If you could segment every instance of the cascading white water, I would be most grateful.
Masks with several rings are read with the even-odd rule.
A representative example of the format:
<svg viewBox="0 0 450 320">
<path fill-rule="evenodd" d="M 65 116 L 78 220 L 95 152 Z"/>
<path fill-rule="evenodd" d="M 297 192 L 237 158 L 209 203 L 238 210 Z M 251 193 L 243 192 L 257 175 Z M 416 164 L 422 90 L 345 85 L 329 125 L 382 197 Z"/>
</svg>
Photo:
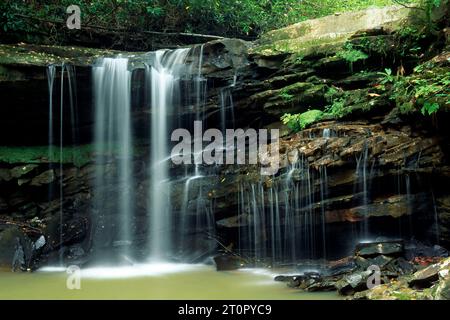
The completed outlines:
<svg viewBox="0 0 450 320">
<path fill-rule="evenodd" d="M 368 207 L 370 200 L 370 183 L 372 180 L 374 161 L 370 165 L 369 149 L 367 145 L 365 144 L 362 152 L 359 158 L 356 159 L 357 165 L 356 170 L 357 184 L 355 193 L 362 192 L 362 204 L 365 218 L 363 223 L 363 227 L 362 234 L 359 236 L 364 239 L 368 239 L 370 235 L 369 224 L 369 213 Z"/>
<path fill-rule="evenodd" d="M 49 159 L 51 159 L 53 152 L 53 144 L 54 140 L 53 133 L 53 93 L 54 83 L 56 72 L 56 66 L 54 65 L 49 65 L 47 68 L 48 90 L 49 88 L 49 110 L 48 133 Z"/>
<path fill-rule="evenodd" d="M 63 228 L 64 226 L 64 172 L 64 148 L 67 143 L 64 139 L 65 135 L 65 123 L 70 124 L 71 136 L 71 142 L 75 143 L 78 137 L 77 132 L 76 101 L 76 84 L 75 67 L 71 65 L 63 63 L 60 67 L 61 68 L 59 88 L 59 117 L 58 121 L 59 127 L 59 133 L 57 137 L 59 144 L 59 152 L 55 154 L 55 145 L 56 141 L 54 133 L 55 123 L 55 113 L 53 100 L 56 75 L 57 75 L 57 65 L 49 65 L 47 68 L 47 75 L 49 94 L 49 110 L 48 133 L 48 148 L 49 170 L 55 170 L 55 165 L 52 161 L 60 163 L 57 169 L 59 170 L 59 187 L 58 191 L 59 207 L 59 262 L 61 266 L 64 264 Z M 54 185 L 49 185 L 49 200 L 53 200 L 55 194 Z M 69 111 L 66 106 L 67 98 L 69 103 Z M 68 118 L 71 122 L 66 122 Z M 67 78 L 67 84 L 64 82 Z M 58 162 L 56 159 L 58 153 Z"/>
<path fill-rule="evenodd" d="M 234 104 L 233 99 L 232 90 L 236 85 L 237 79 L 237 75 L 234 75 L 232 84 L 227 87 L 223 88 L 220 92 L 220 110 L 221 126 L 222 126 L 221 130 L 225 133 L 225 129 L 229 129 L 230 124 L 234 129 L 235 125 Z"/>
<path fill-rule="evenodd" d="M 170 125 L 168 122 L 168 114 L 169 108 L 172 108 L 174 100 L 180 95 L 180 87 L 179 82 L 181 73 L 180 73 L 190 49 L 181 49 L 172 51 L 164 50 L 154 52 L 153 57 L 153 63 L 147 76 L 150 80 L 151 100 L 151 154 L 149 175 L 150 179 L 149 194 L 149 229 L 150 235 L 149 240 L 150 258 L 153 260 L 165 260 L 171 253 L 173 249 L 171 230 L 171 209 L 169 177 L 168 167 L 169 155 L 168 145 Z"/>
<path fill-rule="evenodd" d="M 273 182 L 270 187 L 264 188 L 261 182 L 245 185 L 240 183 L 238 197 L 238 209 L 243 221 L 247 220 L 248 224 L 239 228 L 239 246 L 242 254 L 246 254 L 246 250 L 250 250 L 253 257 L 259 262 L 264 261 L 274 263 L 293 263 L 301 259 L 326 259 L 327 246 L 326 213 L 326 200 L 328 196 L 328 181 L 326 167 L 315 170 L 309 167 L 308 162 L 300 157 L 289 166 L 284 178 Z M 315 181 L 320 181 L 320 185 L 315 185 Z"/>
<path fill-rule="evenodd" d="M 99 60 L 97 65 L 93 69 L 93 74 L 95 101 L 95 151 L 97 158 L 95 189 L 95 206 L 98 213 L 97 224 L 102 231 L 100 244 L 107 246 L 115 243 L 122 245 L 122 254 L 128 254 L 132 239 L 131 222 L 134 215 L 133 208 L 132 146 L 130 89 L 131 79 L 131 73 L 128 69 L 128 58 L 117 57 L 119 58 L 104 58 Z M 113 158 L 117 158 L 117 169 L 112 172 L 107 165 Z M 117 186 L 118 190 L 108 190 L 108 186 Z M 112 219 L 117 216 L 117 220 Z"/>
</svg>

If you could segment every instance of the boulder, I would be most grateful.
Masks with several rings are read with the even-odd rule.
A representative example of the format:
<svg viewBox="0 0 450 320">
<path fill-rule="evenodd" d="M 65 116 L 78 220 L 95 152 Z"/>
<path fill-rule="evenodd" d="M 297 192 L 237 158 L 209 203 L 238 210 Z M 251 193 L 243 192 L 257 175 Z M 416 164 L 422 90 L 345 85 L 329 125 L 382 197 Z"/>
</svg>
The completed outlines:
<svg viewBox="0 0 450 320">
<path fill-rule="evenodd" d="M 26 233 L 21 228 L 10 225 L 0 225 L 0 267 L 10 268 L 13 271 L 22 271 L 31 270 L 33 267 L 36 248 L 35 242 L 30 239 Z"/>
<path fill-rule="evenodd" d="M 35 177 L 31 180 L 30 186 L 34 186 L 37 187 L 50 184 L 51 183 L 54 181 L 55 181 L 55 173 L 53 169 L 52 169 L 44 172 Z"/>
<path fill-rule="evenodd" d="M 312 281 L 312 283 L 311 284 L 307 286 L 305 290 L 311 292 L 319 292 L 332 291 L 336 290 L 336 279 L 331 277 L 327 277 L 327 278 L 320 279 Z"/>
<path fill-rule="evenodd" d="M 361 256 L 359 256 L 355 257 L 355 262 L 358 267 L 363 270 L 365 270 L 370 267 L 370 266 L 375 265 L 382 269 L 387 265 L 393 260 L 393 259 L 394 258 L 383 255 L 379 255 L 373 258 L 367 258 L 367 259 Z"/>
<path fill-rule="evenodd" d="M 450 300 L 450 277 L 448 277 L 439 282 L 439 283 L 435 289 L 434 298 L 438 300 Z"/>
<path fill-rule="evenodd" d="M 240 257 L 232 255 L 218 255 L 213 258 L 216 268 L 217 271 L 227 271 L 236 270 L 246 265 L 245 260 Z"/>
<path fill-rule="evenodd" d="M 379 255 L 396 256 L 401 255 L 404 250 L 404 246 L 403 241 L 398 241 L 375 242 L 365 243 L 359 243 L 356 248 L 355 255 L 366 258 L 369 257 L 374 257 Z"/>
<path fill-rule="evenodd" d="M 410 287 L 418 289 L 427 288 L 431 287 L 433 283 L 437 281 L 439 278 L 440 265 L 438 264 L 434 264 L 424 269 L 420 270 L 413 274 L 413 277 L 408 283 Z"/>
<path fill-rule="evenodd" d="M 362 291 L 367 289 L 367 283 L 368 277 L 373 273 L 370 271 L 363 271 L 361 272 L 355 272 L 351 274 L 345 276 L 340 280 L 335 283 L 335 287 L 341 295 L 351 295 L 357 292 Z"/>
<path fill-rule="evenodd" d="M 398 6 L 350 12 L 301 22 L 287 27 L 269 32 L 263 35 L 257 42 L 255 47 L 250 50 L 252 54 L 268 58 L 285 53 L 297 53 L 306 57 L 320 54 L 324 55 L 332 50 L 334 45 L 343 43 L 360 31 L 379 30 L 383 28 L 388 29 L 395 29 L 401 27 L 413 10 Z"/>
<path fill-rule="evenodd" d="M 394 259 L 386 265 L 384 269 L 387 271 L 394 273 L 398 275 L 403 275 L 410 274 L 416 271 L 416 269 L 413 264 L 401 257 Z"/>
<path fill-rule="evenodd" d="M 34 164 L 26 164 L 26 165 L 14 167 L 15 168 L 11 169 L 10 174 L 12 178 L 20 178 L 27 175 L 28 174 L 38 168 L 38 165 Z"/>
</svg>

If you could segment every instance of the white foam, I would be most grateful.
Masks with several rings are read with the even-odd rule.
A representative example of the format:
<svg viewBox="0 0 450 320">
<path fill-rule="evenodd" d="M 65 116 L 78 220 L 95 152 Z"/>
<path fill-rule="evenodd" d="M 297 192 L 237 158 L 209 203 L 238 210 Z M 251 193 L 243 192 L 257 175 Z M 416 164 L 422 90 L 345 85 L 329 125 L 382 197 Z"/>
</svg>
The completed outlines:
<svg viewBox="0 0 450 320">
<path fill-rule="evenodd" d="M 201 265 L 166 263 L 151 263 L 149 264 L 138 264 L 127 266 L 116 267 L 106 266 L 101 266 L 86 268 L 87 269 L 81 268 L 81 275 L 83 278 L 100 279 L 134 278 L 135 277 L 151 277 L 174 273 L 187 272 L 197 270 L 205 266 Z M 65 272 L 67 268 L 59 267 L 46 267 L 38 270 L 42 272 Z"/>
</svg>

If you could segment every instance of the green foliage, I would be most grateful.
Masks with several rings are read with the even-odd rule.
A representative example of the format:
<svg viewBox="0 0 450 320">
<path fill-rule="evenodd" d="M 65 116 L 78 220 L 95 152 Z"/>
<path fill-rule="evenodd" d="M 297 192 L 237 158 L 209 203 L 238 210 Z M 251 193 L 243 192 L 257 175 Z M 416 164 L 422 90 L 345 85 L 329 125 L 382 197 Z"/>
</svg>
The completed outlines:
<svg viewBox="0 0 450 320">
<path fill-rule="evenodd" d="M 406 77 L 399 77 L 394 85 L 392 98 L 396 103 L 402 113 L 409 113 L 419 110 L 424 115 L 433 115 L 444 106 L 450 106 L 450 74 L 446 68 L 433 68 L 433 63 L 426 63 L 415 68 L 415 72 L 410 76 Z"/>
<path fill-rule="evenodd" d="M 345 11 L 359 10 L 371 6 L 379 6 L 392 5 L 394 0 L 348 0 L 344 1 L 326 0 L 317 1 L 281 0 L 112 0 L 108 1 L 100 0 L 87 1 L 83 0 L 32 1 L 3 0 L 0 4 L 0 28 L 4 31 L 22 31 L 39 30 L 39 24 L 32 20 L 23 17 L 30 16 L 53 20 L 64 21 L 66 16 L 65 9 L 72 4 L 80 6 L 82 17 L 82 23 L 98 26 L 144 30 L 187 32 L 191 32 L 229 36 L 259 35 L 260 33 L 305 20 Z"/>
<path fill-rule="evenodd" d="M 21 4 L 13 1 L 6 1 L 0 3 L 0 32 L 23 31 L 28 31 L 27 26 L 25 22 L 21 19 L 17 19 L 15 14 L 21 10 Z"/>
<path fill-rule="evenodd" d="M 354 63 L 360 60 L 364 60 L 368 58 L 368 55 L 362 51 L 354 48 L 352 43 L 347 43 L 343 45 L 343 50 L 337 52 L 336 56 L 345 60 L 349 62 L 351 71 L 353 72 L 353 63 Z"/>
<path fill-rule="evenodd" d="M 386 68 L 384 72 L 378 72 L 379 75 L 383 77 L 382 78 L 380 82 L 380 84 L 384 85 L 389 84 L 393 84 L 396 80 L 396 76 L 394 76 L 391 69 L 390 68 Z"/>
<path fill-rule="evenodd" d="M 425 102 L 422 108 L 421 109 L 421 113 L 424 115 L 431 115 L 435 113 L 439 110 L 440 106 L 438 103 L 434 102 L 427 102 L 429 101 Z"/>
<path fill-rule="evenodd" d="M 345 106 L 345 102 L 346 102 L 345 98 L 340 98 L 335 100 L 334 100 L 332 104 L 331 105 L 326 107 L 326 114 L 338 119 L 343 117 L 349 113 Z"/>
<path fill-rule="evenodd" d="M 319 110 L 310 110 L 300 114 L 286 114 L 281 117 L 281 121 L 286 125 L 293 131 L 296 132 L 300 131 L 304 129 L 310 125 L 321 120 L 323 116 L 323 111 Z"/>
<path fill-rule="evenodd" d="M 351 43 L 346 43 L 344 46 L 344 50 L 337 52 L 337 57 L 338 57 L 342 58 L 351 63 L 353 63 L 360 60 L 364 60 L 368 58 L 368 55 L 360 50 L 355 49 Z"/>
</svg>

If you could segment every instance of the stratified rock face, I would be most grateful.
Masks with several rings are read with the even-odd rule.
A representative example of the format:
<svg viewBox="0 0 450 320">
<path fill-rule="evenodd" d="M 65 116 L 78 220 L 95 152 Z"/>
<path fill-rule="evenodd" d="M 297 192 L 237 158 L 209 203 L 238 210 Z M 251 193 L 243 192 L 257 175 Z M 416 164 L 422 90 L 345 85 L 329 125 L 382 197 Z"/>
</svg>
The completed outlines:
<svg viewBox="0 0 450 320">
<path fill-rule="evenodd" d="M 194 68 L 187 78 L 202 76 L 207 80 L 207 100 L 202 104 L 192 101 L 180 101 L 168 114 L 183 125 L 200 113 L 207 127 L 281 128 L 280 152 L 279 171 L 273 176 L 261 176 L 259 166 L 221 166 L 213 168 L 214 174 L 190 181 L 188 196 L 184 194 L 186 187 L 186 167 L 171 165 L 171 198 L 174 213 L 195 215 L 198 206 L 211 211 L 224 245 L 235 249 L 241 245 L 253 255 L 256 251 L 261 257 L 274 254 L 276 246 L 297 244 L 296 250 L 308 258 L 338 258 L 352 251 L 356 242 L 368 237 L 414 237 L 450 245 L 450 195 L 447 186 L 450 181 L 447 115 L 440 112 L 437 123 L 416 114 L 405 116 L 400 113 L 391 94 L 391 84 L 382 85 L 384 68 L 391 68 L 394 74 L 410 73 L 421 62 L 435 57 L 434 68 L 448 69 L 445 36 L 422 40 L 421 47 L 430 56 L 425 58 L 404 46 L 399 31 L 411 22 L 409 15 L 417 10 L 396 7 L 344 14 L 305 22 L 267 34 L 255 43 L 234 39 L 217 40 L 195 47 L 192 51 L 203 52 L 201 70 Z M 100 52 L 60 47 L 32 47 L 20 45 L 1 49 L 12 54 L 0 62 L 0 96 L 8 98 L 0 112 L 0 144 L 12 146 L 0 155 L 0 242 L 11 248 L 10 224 L 18 222 L 32 244 L 42 235 L 47 239 L 42 251 L 49 261 L 58 259 L 61 251 L 68 261 L 84 262 L 90 252 L 92 239 L 100 226 L 93 226 L 90 217 L 93 210 L 94 155 L 91 149 L 93 121 L 91 65 L 97 55 L 114 55 L 118 52 Z M 46 64 L 63 62 L 76 65 L 76 73 L 80 140 L 87 146 L 76 146 L 63 161 L 63 169 L 59 167 L 59 155 L 48 155 L 48 89 Z M 133 222 L 136 246 L 146 241 L 147 172 L 145 155 L 149 153 L 144 71 L 146 54 L 131 54 L 133 127 L 144 152 L 136 152 L 133 176 L 137 215 Z M 279 122 L 284 113 L 302 113 L 309 110 L 324 112 L 322 120 L 295 134 Z M 381 250 L 378 262 L 387 265 L 396 263 L 406 270 L 409 266 L 402 261 L 390 260 L 389 253 Z M 54 91 L 59 92 L 62 82 L 67 86 L 71 74 L 57 72 Z M 71 143 L 72 124 L 67 116 L 63 124 L 63 141 Z M 346 282 L 342 288 L 355 288 L 367 277 L 364 273 Z M 234 123 L 221 123 L 221 109 L 234 111 Z M 329 109 L 336 101 L 345 105 L 345 113 L 330 116 Z M 114 158 L 104 165 L 107 174 L 114 175 L 118 167 Z M 114 195 L 120 192 L 117 185 L 104 185 L 106 195 Z M 281 254 L 300 259 L 298 252 L 281 249 Z M 357 262 L 365 266 L 372 257 L 362 254 Z M 317 283 L 315 290 L 334 286 L 333 282 Z M 44 145 L 32 148 L 25 147 L 17 154 L 18 145 Z M 105 246 L 121 246 L 119 242 L 109 239 Z M 41 52 L 31 60 L 24 60 L 32 51 Z M 64 114 L 70 114 L 68 101 L 64 101 Z M 359 49 L 357 60 L 347 57 Z M 61 107 L 55 93 L 55 110 Z M 5 261 L 9 263 L 12 251 L 8 251 Z M 104 210 L 116 211 L 112 204 Z M 203 230 L 189 230 L 193 235 Z M 201 61 L 189 61 L 198 66 Z M 189 79 L 184 79 L 189 90 Z"/>
</svg>

